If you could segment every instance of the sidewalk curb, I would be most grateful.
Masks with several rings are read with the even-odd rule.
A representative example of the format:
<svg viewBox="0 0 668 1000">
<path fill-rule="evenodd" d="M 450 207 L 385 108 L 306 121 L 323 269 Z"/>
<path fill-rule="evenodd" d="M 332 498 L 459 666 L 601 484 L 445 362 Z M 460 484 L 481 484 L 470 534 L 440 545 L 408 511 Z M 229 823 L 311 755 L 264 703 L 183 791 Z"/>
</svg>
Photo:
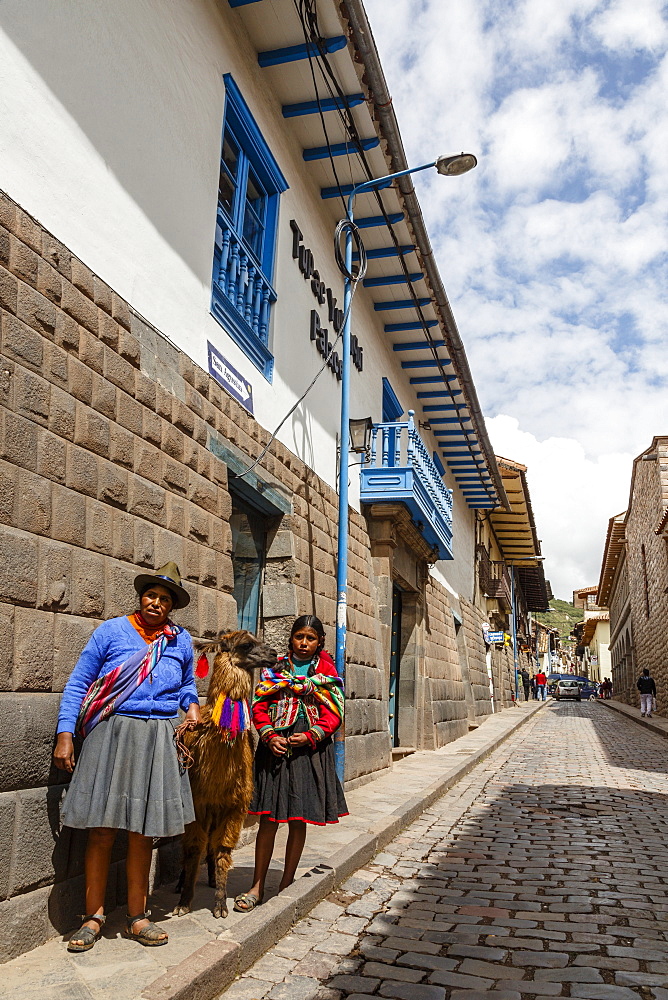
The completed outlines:
<svg viewBox="0 0 668 1000">
<path fill-rule="evenodd" d="M 663 738 L 668 739 L 668 719 L 661 717 L 657 717 L 656 721 L 632 713 L 639 710 L 634 707 L 616 701 L 612 699 L 599 699 L 600 704 L 615 711 L 620 715 L 641 726 L 649 730 L 655 734 Z M 664 725 L 660 725 L 661 721 Z"/>
<path fill-rule="evenodd" d="M 472 752 L 466 760 L 453 766 L 416 796 L 408 800 L 387 816 L 371 825 L 368 830 L 334 853 L 328 860 L 305 873 L 291 886 L 253 911 L 232 930 L 222 932 L 217 940 L 209 942 L 144 989 L 140 996 L 146 1000 L 212 1000 L 252 965 L 287 933 L 291 927 L 355 871 L 367 863 L 423 812 L 536 714 L 548 702 L 538 702 L 523 713 L 506 731 L 492 737 Z"/>
</svg>

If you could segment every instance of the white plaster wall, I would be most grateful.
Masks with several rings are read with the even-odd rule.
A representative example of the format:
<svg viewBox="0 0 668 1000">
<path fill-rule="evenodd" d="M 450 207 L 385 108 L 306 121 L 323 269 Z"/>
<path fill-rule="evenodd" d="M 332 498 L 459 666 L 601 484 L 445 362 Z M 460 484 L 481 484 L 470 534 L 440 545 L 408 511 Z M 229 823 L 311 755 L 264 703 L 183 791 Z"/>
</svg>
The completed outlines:
<svg viewBox="0 0 668 1000">
<path fill-rule="evenodd" d="M 256 418 L 272 431 L 323 362 L 309 338 L 310 311 L 318 305 L 292 256 L 291 218 L 297 220 L 323 279 L 343 302 L 343 283 L 332 256 L 332 208 L 324 204 L 263 71 L 234 11 L 224 1 L 186 0 L 170 5 L 161 0 L 111 0 L 107 3 L 84 0 L 2 0 L 0 10 L 0 186 L 203 368 L 207 368 L 207 339 L 253 384 Z M 273 310 L 271 348 L 276 360 L 273 384 L 266 381 L 210 314 L 211 277 L 224 94 L 223 73 L 233 74 L 291 188 L 281 198 L 275 283 L 279 298 Z M 366 292 L 360 287 L 354 303 L 353 328 L 364 348 L 364 372 L 351 374 L 351 416 L 381 418 L 382 376 L 387 375 L 406 410 L 417 405 L 414 393 Z M 329 483 L 335 484 L 340 385 L 328 369 L 278 436 Z M 448 586 L 470 598 L 473 592 L 474 515 L 455 488 L 454 562 L 440 563 L 434 570 Z M 351 504 L 359 505 L 359 468 L 350 469 Z M 317 116 L 313 116 L 313 144 L 322 143 Z M 326 306 L 320 307 L 321 322 L 327 326 Z M 432 452 L 436 443 L 426 434 L 425 442 Z"/>
</svg>

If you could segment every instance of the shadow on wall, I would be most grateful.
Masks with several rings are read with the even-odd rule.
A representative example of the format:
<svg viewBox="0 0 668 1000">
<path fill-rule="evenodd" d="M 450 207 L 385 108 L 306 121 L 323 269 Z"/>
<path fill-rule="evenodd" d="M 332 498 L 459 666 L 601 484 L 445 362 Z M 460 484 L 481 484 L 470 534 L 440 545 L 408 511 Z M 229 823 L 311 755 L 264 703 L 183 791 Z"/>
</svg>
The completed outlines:
<svg viewBox="0 0 668 1000">
<path fill-rule="evenodd" d="M 150 17 L 150 4 L 97 5 L 68 0 L 54 0 L 40 6 L 39 17 L 27 15 L 22 0 L 5 0 L 0 7 L 0 26 L 103 160 L 105 165 L 164 239 L 206 286 L 210 283 L 224 95 L 223 67 L 215 64 L 216 44 L 209 35 L 218 15 L 212 10 L 197 18 L 194 5 L 173 5 Z M 44 106 L 39 80 L 34 81 L 33 108 L 26 107 L 28 122 L 35 107 Z M 204 103 L 201 94 L 213 94 L 218 87 L 220 101 Z M 202 156 L 204 142 L 210 146 L 211 157 Z M 210 247 L 202 238 L 202 232 L 211 232 Z M 194 58 L 196 53 L 206 53 L 209 58 Z M 172 65 L 174 72 L 166 72 L 166 65 Z"/>
</svg>

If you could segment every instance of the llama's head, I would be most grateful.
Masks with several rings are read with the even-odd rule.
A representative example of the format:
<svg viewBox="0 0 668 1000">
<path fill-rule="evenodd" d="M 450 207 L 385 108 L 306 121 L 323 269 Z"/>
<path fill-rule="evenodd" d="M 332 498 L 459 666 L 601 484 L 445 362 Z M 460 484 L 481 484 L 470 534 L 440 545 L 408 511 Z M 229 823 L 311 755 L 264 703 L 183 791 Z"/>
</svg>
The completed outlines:
<svg viewBox="0 0 668 1000">
<path fill-rule="evenodd" d="M 196 647 L 200 654 L 198 665 L 198 675 L 203 676 L 204 672 L 199 670 L 199 664 L 203 664 L 209 654 L 214 654 L 213 671 L 207 695 L 207 702 L 215 702 L 219 694 L 223 693 L 234 699 L 246 698 L 250 695 L 254 670 L 275 665 L 277 658 L 277 652 L 267 644 L 262 642 L 245 629 L 231 632 L 221 631 L 215 641 L 207 643 L 197 643 Z"/>
</svg>

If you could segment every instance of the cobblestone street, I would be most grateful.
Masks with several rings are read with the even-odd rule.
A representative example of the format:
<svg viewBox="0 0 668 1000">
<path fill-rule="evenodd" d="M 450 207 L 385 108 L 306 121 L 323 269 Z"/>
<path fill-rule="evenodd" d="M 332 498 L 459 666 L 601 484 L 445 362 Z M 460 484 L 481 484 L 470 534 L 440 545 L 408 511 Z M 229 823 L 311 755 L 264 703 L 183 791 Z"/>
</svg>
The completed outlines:
<svg viewBox="0 0 668 1000">
<path fill-rule="evenodd" d="M 224 1000 L 344 1000 L 361 1000 L 370 995 L 398 1000 L 477 1000 L 489 993 L 497 1000 L 528 1000 L 532 997 L 569 997 L 584 1000 L 668 1000 L 668 862 L 665 851 L 668 832 L 668 742 L 597 704 L 551 703 L 429 809 L 368 866 L 358 871 L 223 994 Z"/>
</svg>

